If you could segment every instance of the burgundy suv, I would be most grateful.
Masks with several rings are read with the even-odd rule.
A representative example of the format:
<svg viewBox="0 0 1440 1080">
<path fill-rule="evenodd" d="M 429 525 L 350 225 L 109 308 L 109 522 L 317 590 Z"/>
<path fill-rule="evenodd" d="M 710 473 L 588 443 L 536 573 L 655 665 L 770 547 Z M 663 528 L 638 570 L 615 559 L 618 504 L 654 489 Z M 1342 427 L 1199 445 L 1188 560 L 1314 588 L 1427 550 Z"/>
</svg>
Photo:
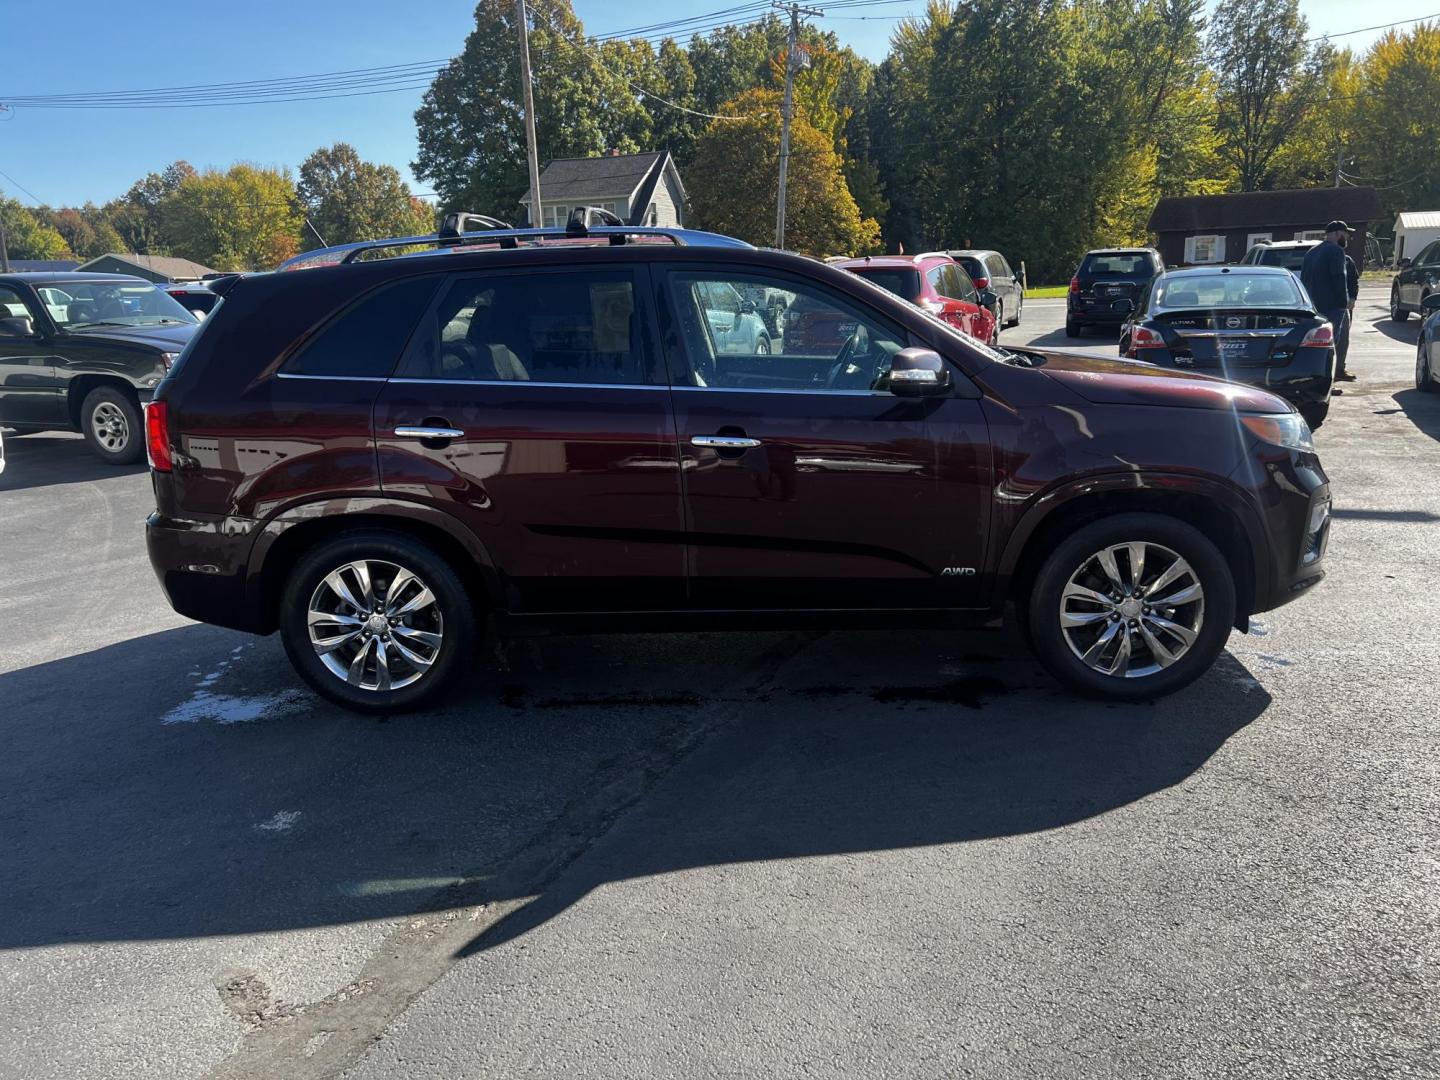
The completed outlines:
<svg viewBox="0 0 1440 1080">
<path fill-rule="evenodd" d="M 146 417 L 157 509 L 146 524 L 150 556 L 172 605 L 185 616 L 261 634 L 279 630 L 296 669 L 321 694 L 354 709 L 383 712 L 413 707 L 437 694 L 475 657 L 482 626 L 499 634 L 800 625 L 998 625 L 1012 605 L 1042 662 L 1070 687 L 1132 700 L 1164 695 L 1202 675 L 1247 616 L 1286 602 L 1320 580 L 1329 522 L 1329 488 L 1303 420 L 1284 402 L 1260 389 L 1124 361 L 996 351 L 851 273 L 706 233 L 572 224 L 569 229 L 465 232 L 349 246 L 308 259 L 321 267 L 224 281 L 223 298 L 157 390 Z M 731 326 L 703 300 L 716 284 L 786 294 L 852 328 L 837 346 L 772 339 L 767 352 L 745 351 Z"/>
</svg>

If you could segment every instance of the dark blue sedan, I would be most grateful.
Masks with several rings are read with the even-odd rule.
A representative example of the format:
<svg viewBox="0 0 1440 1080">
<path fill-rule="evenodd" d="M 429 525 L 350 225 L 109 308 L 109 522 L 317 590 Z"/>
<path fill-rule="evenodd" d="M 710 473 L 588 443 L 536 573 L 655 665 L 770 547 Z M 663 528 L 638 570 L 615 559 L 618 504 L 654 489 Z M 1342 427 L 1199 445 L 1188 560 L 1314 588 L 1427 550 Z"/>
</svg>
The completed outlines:
<svg viewBox="0 0 1440 1080">
<path fill-rule="evenodd" d="M 1416 387 L 1423 392 L 1440 393 L 1440 292 L 1426 297 L 1422 302 L 1422 314 L 1425 320 L 1421 327 L 1417 346 Z"/>
<path fill-rule="evenodd" d="M 1328 413 L 1335 363 L 1333 326 L 1318 313 L 1296 276 L 1284 268 L 1245 265 L 1191 268 L 1167 271 L 1155 278 L 1136 301 L 1117 300 L 1115 310 L 1128 316 L 1120 335 L 1120 355 L 1166 367 L 1197 371 L 1264 388 L 1294 403 L 1311 428 L 1319 427 Z"/>
</svg>

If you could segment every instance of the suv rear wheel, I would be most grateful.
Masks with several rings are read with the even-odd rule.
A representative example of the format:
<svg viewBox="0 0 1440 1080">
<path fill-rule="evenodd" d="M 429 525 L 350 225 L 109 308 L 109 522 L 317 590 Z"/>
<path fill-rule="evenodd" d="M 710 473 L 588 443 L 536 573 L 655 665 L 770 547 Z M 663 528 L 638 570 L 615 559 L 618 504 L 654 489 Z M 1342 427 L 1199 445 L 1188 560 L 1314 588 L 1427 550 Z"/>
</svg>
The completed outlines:
<svg viewBox="0 0 1440 1080">
<path fill-rule="evenodd" d="M 1399 322 L 1403 322 L 1407 320 L 1409 316 L 1409 311 L 1402 306 L 1399 291 L 1397 285 L 1392 288 L 1390 307 L 1390 317 L 1392 321 Z"/>
<path fill-rule="evenodd" d="M 280 629 L 288 656 L 302 678 L 321 695 L 349 709 L 369 713 L 390 713 L 419 708 L 447 690 L 474 651 L 476 619 L 470 599 L 455 570 L 431 549 L 410 537 L 380 529 L 345 533 L 307 553 L 291 571 L 281 600 Z"/>
<path fill-rule="evenodd" d="M 138 405 L 124 391 L 112 386 L 100 386 L 88 393 L 82 403 L 80 413 L 81 430 L 91 450 L 104 461 L 116 465 L 133 464 L 144 456 L 143 428 Z"/>
<path fill-rule="evenodd" d="M 1209 669 L 1226 642 L 1235 614 L 1235 587 L 1228 564 L 1214 544 L 1192 525 L 1161 515 L 1131 512 L 1095 522 L 1075 532 L 1052 552 L 1036 577 L 1028 603 L 1028 629 L 1038 657 L 1054 676 L 1077 690 L 1125 700 L 1147 700 L 1179 690 Z"/>
</svg>

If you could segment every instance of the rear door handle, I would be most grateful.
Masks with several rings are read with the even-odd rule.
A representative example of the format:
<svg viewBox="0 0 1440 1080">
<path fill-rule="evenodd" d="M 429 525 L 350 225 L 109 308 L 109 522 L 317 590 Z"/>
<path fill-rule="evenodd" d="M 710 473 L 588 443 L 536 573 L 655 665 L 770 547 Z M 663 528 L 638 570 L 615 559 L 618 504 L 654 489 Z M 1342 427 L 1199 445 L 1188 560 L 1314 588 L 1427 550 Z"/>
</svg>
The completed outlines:
<svg viewBox="0 0 1440 1080">
<path fill-rule="evenodd" d="M 748 437 L 740 436 L 708 435 L 696 435 L 691 438 L 691 444 L 696 447 L 709 448 L 720 450 L 741 450 L 759 447 L 762 444 L 760 440 Z"/>
<path fill-rule="evenodd" d="M 395 436 L 401 438 L 410 438 L 424 440 L 450 440 L 463 438 L 466 433 L 462 430 L 448 427 L 434 426 L 417 426 L 401 425 L 394 429 Z"/>
</svg>

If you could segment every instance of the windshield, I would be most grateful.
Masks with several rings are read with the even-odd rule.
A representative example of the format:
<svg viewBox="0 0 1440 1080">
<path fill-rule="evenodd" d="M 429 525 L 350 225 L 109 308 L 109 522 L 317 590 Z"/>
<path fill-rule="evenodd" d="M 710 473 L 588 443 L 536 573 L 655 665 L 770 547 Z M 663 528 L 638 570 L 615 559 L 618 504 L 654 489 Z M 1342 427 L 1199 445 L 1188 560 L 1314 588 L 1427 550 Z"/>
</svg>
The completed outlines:
<svg viewBox="0 0 1440 1080">
<path fill-rule="evenodd" d="M 1161 279 L 1156 285 L 1153 307 L 1174 309 L 1275 307 L 1280 308 L 1308 307 L 1293 276 L 1289 274 L 1235 272 L 1187 276 L 1171 280 Z"/>
<path fill-rule="evenodd" d="M 874 267 L 851 270 L 857 275 L 902 298 L 913 302 L 920 296 L 920 275 L 916 269 Z"/>
<path fill-rule="evenodd" d="M 1092 253 L 1085 257 L 1080 267 L 1079 276 L 1092 276 L 1109 274 L 1149 278 L 1152 272 L 1152 266 L 1149 256 L 1143 253 Z"/>
<path fill-rule="evenodd" d="M 1298 271 L 1302 268 L 1305 256 L 1310 247 L 1270 248 L 1262 251 L 1258 261 L 1260 265 L 1283 267 L 1288 270 Z"/>
<path fill-rule="evenodd" d="M 61 286 L 44 287 L 38 290 L 50 315 L 60 327 L 73 330 L 95 325 L 146 326 L 181 323 L 192 324 L 199 322 L 194 315 L 171 297 L 153 285 L 137 282 L 66 282 Z"/>
</svg>

